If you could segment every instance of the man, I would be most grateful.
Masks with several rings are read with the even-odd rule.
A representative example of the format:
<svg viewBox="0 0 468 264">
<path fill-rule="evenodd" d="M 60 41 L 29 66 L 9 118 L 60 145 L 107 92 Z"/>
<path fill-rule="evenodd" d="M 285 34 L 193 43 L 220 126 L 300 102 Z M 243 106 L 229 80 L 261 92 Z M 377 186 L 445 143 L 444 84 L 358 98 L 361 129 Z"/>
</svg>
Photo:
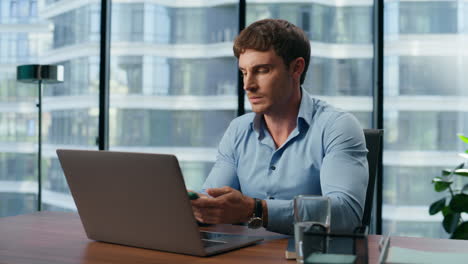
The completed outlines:
<svg viewBox="0 0 468 264">
<path fill-rule="evenodd" d="M 304 81 L 310 58 L 310 43 L 303 31 L 289 22 L 282 20 L 265 19 L 254 23 L 241 32 L 234 42 L 234 54 L 238 58 L 239 68 L 243 75 L 244 88 L 251 104 L 253 112 L 234 119 L 228 128 L 220 143 L 216 162 L 203 187 L 204 191 L 207 195 L 201 194 L 199 199 L 192 201 L 193 210 L 197 220 L 204 223 L 234 223 L 245 222 L 254 228 L 262 225 L 271 231 L 289 234 L 293 234 L 293 199 L 298 194 L 328 196 L 331 200 L 331 230 L 336 231 L 351 231 L 361 223 L 368 180 L 367 153 L 363 132 L 356 119 L 351 115 L 312 97 L 300 86 Z M 310 213 L 314 213 L 314 208 L 306 208 Z"/>
</svg>

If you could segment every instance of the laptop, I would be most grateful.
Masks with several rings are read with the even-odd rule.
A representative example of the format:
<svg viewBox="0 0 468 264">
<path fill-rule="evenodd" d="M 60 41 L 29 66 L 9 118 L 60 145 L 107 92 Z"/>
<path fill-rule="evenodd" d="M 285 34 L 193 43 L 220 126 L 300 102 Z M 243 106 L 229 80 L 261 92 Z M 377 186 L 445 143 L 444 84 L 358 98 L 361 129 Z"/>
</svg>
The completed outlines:
<svg viewBox="0 0 468 264">
<path fill-rule="evenodd" d="M 149 249 L 200 256 L 207 256 L 231 250 L 253 244 L 263 239 L 259 237 L 254 237 L 205 232 L 201 231 L 195 219 L 177 158 L 173 155 L 106 151 L 72 150 L 58 149 L 57 153 L 84 228 L 88 238 L 93 240 Z"/>
</svg>

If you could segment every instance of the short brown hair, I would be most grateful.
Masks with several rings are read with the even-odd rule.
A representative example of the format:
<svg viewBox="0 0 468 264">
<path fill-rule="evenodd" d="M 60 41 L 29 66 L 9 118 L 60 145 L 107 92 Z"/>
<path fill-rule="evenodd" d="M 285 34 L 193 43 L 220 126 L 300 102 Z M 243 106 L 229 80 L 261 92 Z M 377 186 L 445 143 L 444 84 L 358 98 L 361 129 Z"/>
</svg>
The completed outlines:
<svg viewBox="0 0 468 264">
<path fill-rule="evenodd" d="M 250 49 L 261 51 L 267 51 L 272 48 L 273 48 L 277 55 L 282 58 L 287 67 L 295 59 L 301 57 L 305 60 L 305 67 L 300 79 L 300 84 L 303 84 L 310 60 L 310 43 L 306 35 L 303 30 L 288 21 L 279 19 L 265 19 L 254 22 L 246 28 L 239 34 L 235 40 L 233 48 L 235 56 L 238 58 L 245 50 Z"/>
</svg>

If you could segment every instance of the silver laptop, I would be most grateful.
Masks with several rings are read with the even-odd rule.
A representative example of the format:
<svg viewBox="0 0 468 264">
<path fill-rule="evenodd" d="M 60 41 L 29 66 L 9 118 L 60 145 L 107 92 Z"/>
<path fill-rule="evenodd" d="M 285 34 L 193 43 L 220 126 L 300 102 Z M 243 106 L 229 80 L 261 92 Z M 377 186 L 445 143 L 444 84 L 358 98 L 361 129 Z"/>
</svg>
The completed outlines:
<svg viewBox="0 0 468 264">
<path fill-rule="evenodd" d="M 93 240 L 157 250 L 201 256 L 206 256 L 219 253 L 252 244 L 262 240 L 262 238 L 237 235 L 226 235 L 217 233 L 201 232 L 194 217 L 180 168 L 176 157 L 172 155 L 82 150 L 57 150 L 58 156 L 88 238 Z"/>
</svg>

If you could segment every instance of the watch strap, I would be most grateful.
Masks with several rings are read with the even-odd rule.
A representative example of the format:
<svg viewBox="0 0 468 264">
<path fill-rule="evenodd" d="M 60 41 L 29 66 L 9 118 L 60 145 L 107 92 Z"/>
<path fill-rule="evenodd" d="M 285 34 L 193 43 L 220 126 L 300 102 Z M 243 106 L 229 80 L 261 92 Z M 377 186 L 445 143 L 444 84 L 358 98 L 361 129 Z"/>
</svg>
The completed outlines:
<svg viewBox="0 0 468 264">
<path fill-rule="evenodd" d="M 256 198 L 252 198 L 254 199 L 254 207 L 253 214 L 249 221 L 248 222 L 248 227 L 253 229 L 257 229 L 261 227 L 263 224 L 263 220 L 262 216 L 263 212 L 262 200 Z"/>
<path fill-rule="evenodd" d="M 254 203 L 255 201 L 254 208 L 254 217 L 262 218 L 263 213 L 263 209 L 262 200 L 257 198 L 254 198 Z"/>
</svg>

